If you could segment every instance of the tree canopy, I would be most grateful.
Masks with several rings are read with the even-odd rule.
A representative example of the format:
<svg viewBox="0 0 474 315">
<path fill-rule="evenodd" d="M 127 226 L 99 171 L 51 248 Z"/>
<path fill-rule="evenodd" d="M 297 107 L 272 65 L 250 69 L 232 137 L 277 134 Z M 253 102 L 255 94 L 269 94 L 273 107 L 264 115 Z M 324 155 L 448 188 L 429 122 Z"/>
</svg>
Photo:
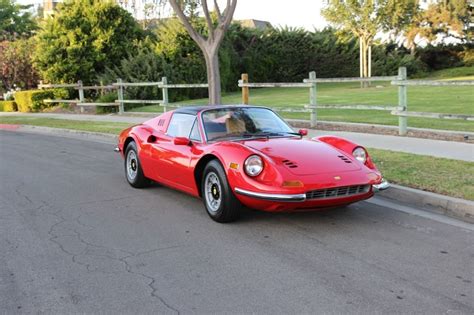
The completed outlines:
<svg viewBox="0 0 474 315">
<path fill-rule="evenodd" d="M 415 42 L 417 37 L 422 40 L 432 43 L 440 38 L 453 37 L 463 40 L 469 41 L 473 41 L 473 27 L 470 26 L 471 20 L 471 14 L 469 10 L 469 5 L 473 6 L 472 1 L 468 0 L 443 0 L 431 3 L 425 10 L 418 10 L 414 16 L 411 23 L 405 33 L 408 45 L 411 49 L 415 47 Z"/>
<path fill-rule="evenodd" d="M 381 31 L 391 32 L 396 34 L 400 32 L 410 23 L 417 8 L 417 0 L 368 0 L 364 1 L 354 0 L 329 0 L 327 5 L 321 12 L 328 22 L 332 24 L 337 30 L 336 34 L 343 40 L 354 36 L 360 39 L 360 54 L 361 76 L 364 77 L 370 76 L 371 47 L 375 36 Z"/>
<path fill-rule="evenodd" d="M 74 82 L 80 79 L 86 82 L 94 81 L 98 74 L 102 73 L 105 69 L 119 63 L 123 59 L 137 51 L 140 41 L 146 36 L 130 13 L 112 2 L 96 0 L 71 0 L 59 5 L 57 11 L 54 16 L 47 19 L 42 29 L 37 36 L 37 47 L 34 57 L 35 64 L 45 79 L 55 83 L 62 82 Z"/>
<path fill-rule="evenodd" d="M 31 13 L 28 9 L 30 9 L 31 5 L 23 5 L 17 4 L 12 0 L 0 0 L 0 40 L 4 40 L 6 39 L 11 40 L 18 37 L 30 37 L 37 28 L 37 24 L 33 17 Z"/>
</svg>

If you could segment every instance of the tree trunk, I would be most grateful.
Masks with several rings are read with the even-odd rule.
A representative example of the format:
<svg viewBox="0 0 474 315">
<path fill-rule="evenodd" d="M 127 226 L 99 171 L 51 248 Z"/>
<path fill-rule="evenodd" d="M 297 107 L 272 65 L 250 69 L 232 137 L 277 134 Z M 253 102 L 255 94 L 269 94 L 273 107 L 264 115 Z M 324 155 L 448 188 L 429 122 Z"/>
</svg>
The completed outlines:
<svg viewBox="0 0 474 315">
<path fill-rule="evenodd" d="M 360 60 L 359 58 L 360 64 L 360 76 L 362 79 L 363 75 L 363 53 L 362 46 L 363 46 L 362 42 L 362 38 L 359 38 L 359 56 Z"/>
<path fill-rule="evenodd" d="M 211 49 L 213 48 L 204 50 L 204 52 L 207 72 L 208 88 L 209 105 L 221 105 L 221 85 L 219 64 L 218 55 L 217 49 Z"/>
</svg>

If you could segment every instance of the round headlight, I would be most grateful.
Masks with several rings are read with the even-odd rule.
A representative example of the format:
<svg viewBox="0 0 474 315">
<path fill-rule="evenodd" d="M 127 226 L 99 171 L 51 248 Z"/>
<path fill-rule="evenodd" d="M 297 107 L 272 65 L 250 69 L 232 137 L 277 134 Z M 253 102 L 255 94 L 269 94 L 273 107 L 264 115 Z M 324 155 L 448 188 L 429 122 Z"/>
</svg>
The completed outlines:
<svg viewBox="0 0 474 315">
<path fill-rule="evenodd" d="M 367 159 L 367 154 L 364 148 L 360 147 L 356 147 L 353 152 L 353 156 L 360 162 L 365 164 L 365 163 Z"/>
<path fill-rule="evenodd" d="M 253 177 L 257 176 L 262 172 L 263 168 L 263 162 L 260 156 L 256 155 L 250 155 L 246 160 L 244 164 L 245 166 L 245 170 L 246 174 Z"/>
</svg>

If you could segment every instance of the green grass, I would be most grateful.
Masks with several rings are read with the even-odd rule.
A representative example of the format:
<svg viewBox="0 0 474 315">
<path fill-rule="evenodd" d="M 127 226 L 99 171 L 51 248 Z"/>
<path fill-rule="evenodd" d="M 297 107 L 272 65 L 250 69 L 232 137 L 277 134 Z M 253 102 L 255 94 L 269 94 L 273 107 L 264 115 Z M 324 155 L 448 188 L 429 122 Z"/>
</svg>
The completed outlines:
<svg viewBox="0 0 474 315">
<path fill-rule="evenodd" d="M 431 87 L 409 86 L 408 91 L 408 111 L 461 114 L 474 115 L 474 88 L 469 86 L 457 87 Z M 317 85 L 318 104 L 325 104 L 358 105 L 362 104 L 371 105 L 398 106 L 398 87 L 392 85 L 388 82 L 377 82 L 366 88 L 360 88 L 360 83 L 326 83 Z M 309 103 L 309 92 L 307 88 L 264 88 L 250 90 L 250 104 L 274 107 L 300 107 Z M 325 121 L 335 121 L 389 125 L 398 125 L 398 117 L 392 115 L 386 111 L 360 110 L 330 109 L 319 109 L 317 119 Z M 431 119 L 408 117 L 408 123 L 410 127 L 452 130 L 474 132 L 474 123 L 461 120 Z M 464 79 L 474 79 L 474 67 L 463 67 L 443 70 L 431 73 L 430 79 L 458 79 L 457 75 L 462 75 Z M 223 104 L 241 104 L 241 92 L 223 94 Z M 309 119 L 309 113 L 282 113 L 282 117 L 297 119 Z M 132 109 L 133 111 L 146 112 L 162 112 L 160 106 L 146 106 Z M 207 98 L 180 102 L 180 104 L 193 105 L 200 105 L 207 104 Z"/>
<path fill-rule="evenodd" d="M 406 186 L 470 200 L 474 200 L 474 163 L 426 156 L 375 149 L 369 149 L 372 157 L 379 168 L 387 179 L 391 182 Z M 66 128 L 68 129 L 116 134 L 131 125 L 124 123 L 96 122 L 66 120 L 47 118 L 23 117 L 0 117 L 0 123 L 5 124 L 16 124 L 42 126 L 57 128 Z"/>
<path fill-rule="evenodd" d="M 422 76 L 431 79 L 440 80 L 438 79 L 467 80 L 474 80 L 474 66 L 470 66 L 468 67 L 462 67 L 450 68 L 431 72 L 424 76 Z"/>
<path fill-rule="evenodd" d="M 472 162 L 454 160 L 442 158 L 438 158 L 391 151 L 387 150 L 369 149 L 371 156 L 379 169 L 387 180 L 393 183 L 442 194 L 474 201 L 474 163 Z"/>
<path fill-rule="evenodd" d="M 25 125 L 42 126 L 56 128 L 61 128 L 75 130 L 96 132 L 113 134 L 117 134 L 124 129 L 131 125 L 127 123 L 105 122 L 94 122 L 48 118 L 24 117 L 0 117 L 0 124 L 18 124 Z"/>
</svg>

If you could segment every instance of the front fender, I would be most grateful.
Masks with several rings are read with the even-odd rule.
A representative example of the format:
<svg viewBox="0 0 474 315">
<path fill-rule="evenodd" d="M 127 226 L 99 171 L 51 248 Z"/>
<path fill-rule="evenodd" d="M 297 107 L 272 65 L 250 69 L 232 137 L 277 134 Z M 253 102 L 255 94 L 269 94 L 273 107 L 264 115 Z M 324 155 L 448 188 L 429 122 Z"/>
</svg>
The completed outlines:
<svg viewBox="0 0 474 315">
<path fill-rule="evenodd" d="M 254 189 L 267 190 L 271 187 L 280 187 L 283 181 L 283 176 L 274 163 L 272 159 L 263 154 L 263 153 L 239 143 L 231 142 L 217 144 L 210 152 L 213 155 L 217 157 L 223 166 L 227 176 L 227 178 L 231 187 L 238 187 L 248 189 Z M 264 169 L 261 174 L 255 177 L 251 177 L 246 174 L 244 168 L 244 162 L 252 154 L 258 155 L 263 158 L 264 165 Z"/>
<path fill-rule="evenodd" d="M 365 166 L 373 170 L 378 171 L 377 167 L 376 167 L 371 158 L 369 153 L 366 148 L 351 141 L 347 139 L 341 137 L 333 136 L 320 136 L 312 138 L 313 141 L 320 141 L 332 146 L 352 156 L 352 152 L 358 147 L 362 147 L 367 153 L 367 159 L 365 163 Z"/>
</svg>

